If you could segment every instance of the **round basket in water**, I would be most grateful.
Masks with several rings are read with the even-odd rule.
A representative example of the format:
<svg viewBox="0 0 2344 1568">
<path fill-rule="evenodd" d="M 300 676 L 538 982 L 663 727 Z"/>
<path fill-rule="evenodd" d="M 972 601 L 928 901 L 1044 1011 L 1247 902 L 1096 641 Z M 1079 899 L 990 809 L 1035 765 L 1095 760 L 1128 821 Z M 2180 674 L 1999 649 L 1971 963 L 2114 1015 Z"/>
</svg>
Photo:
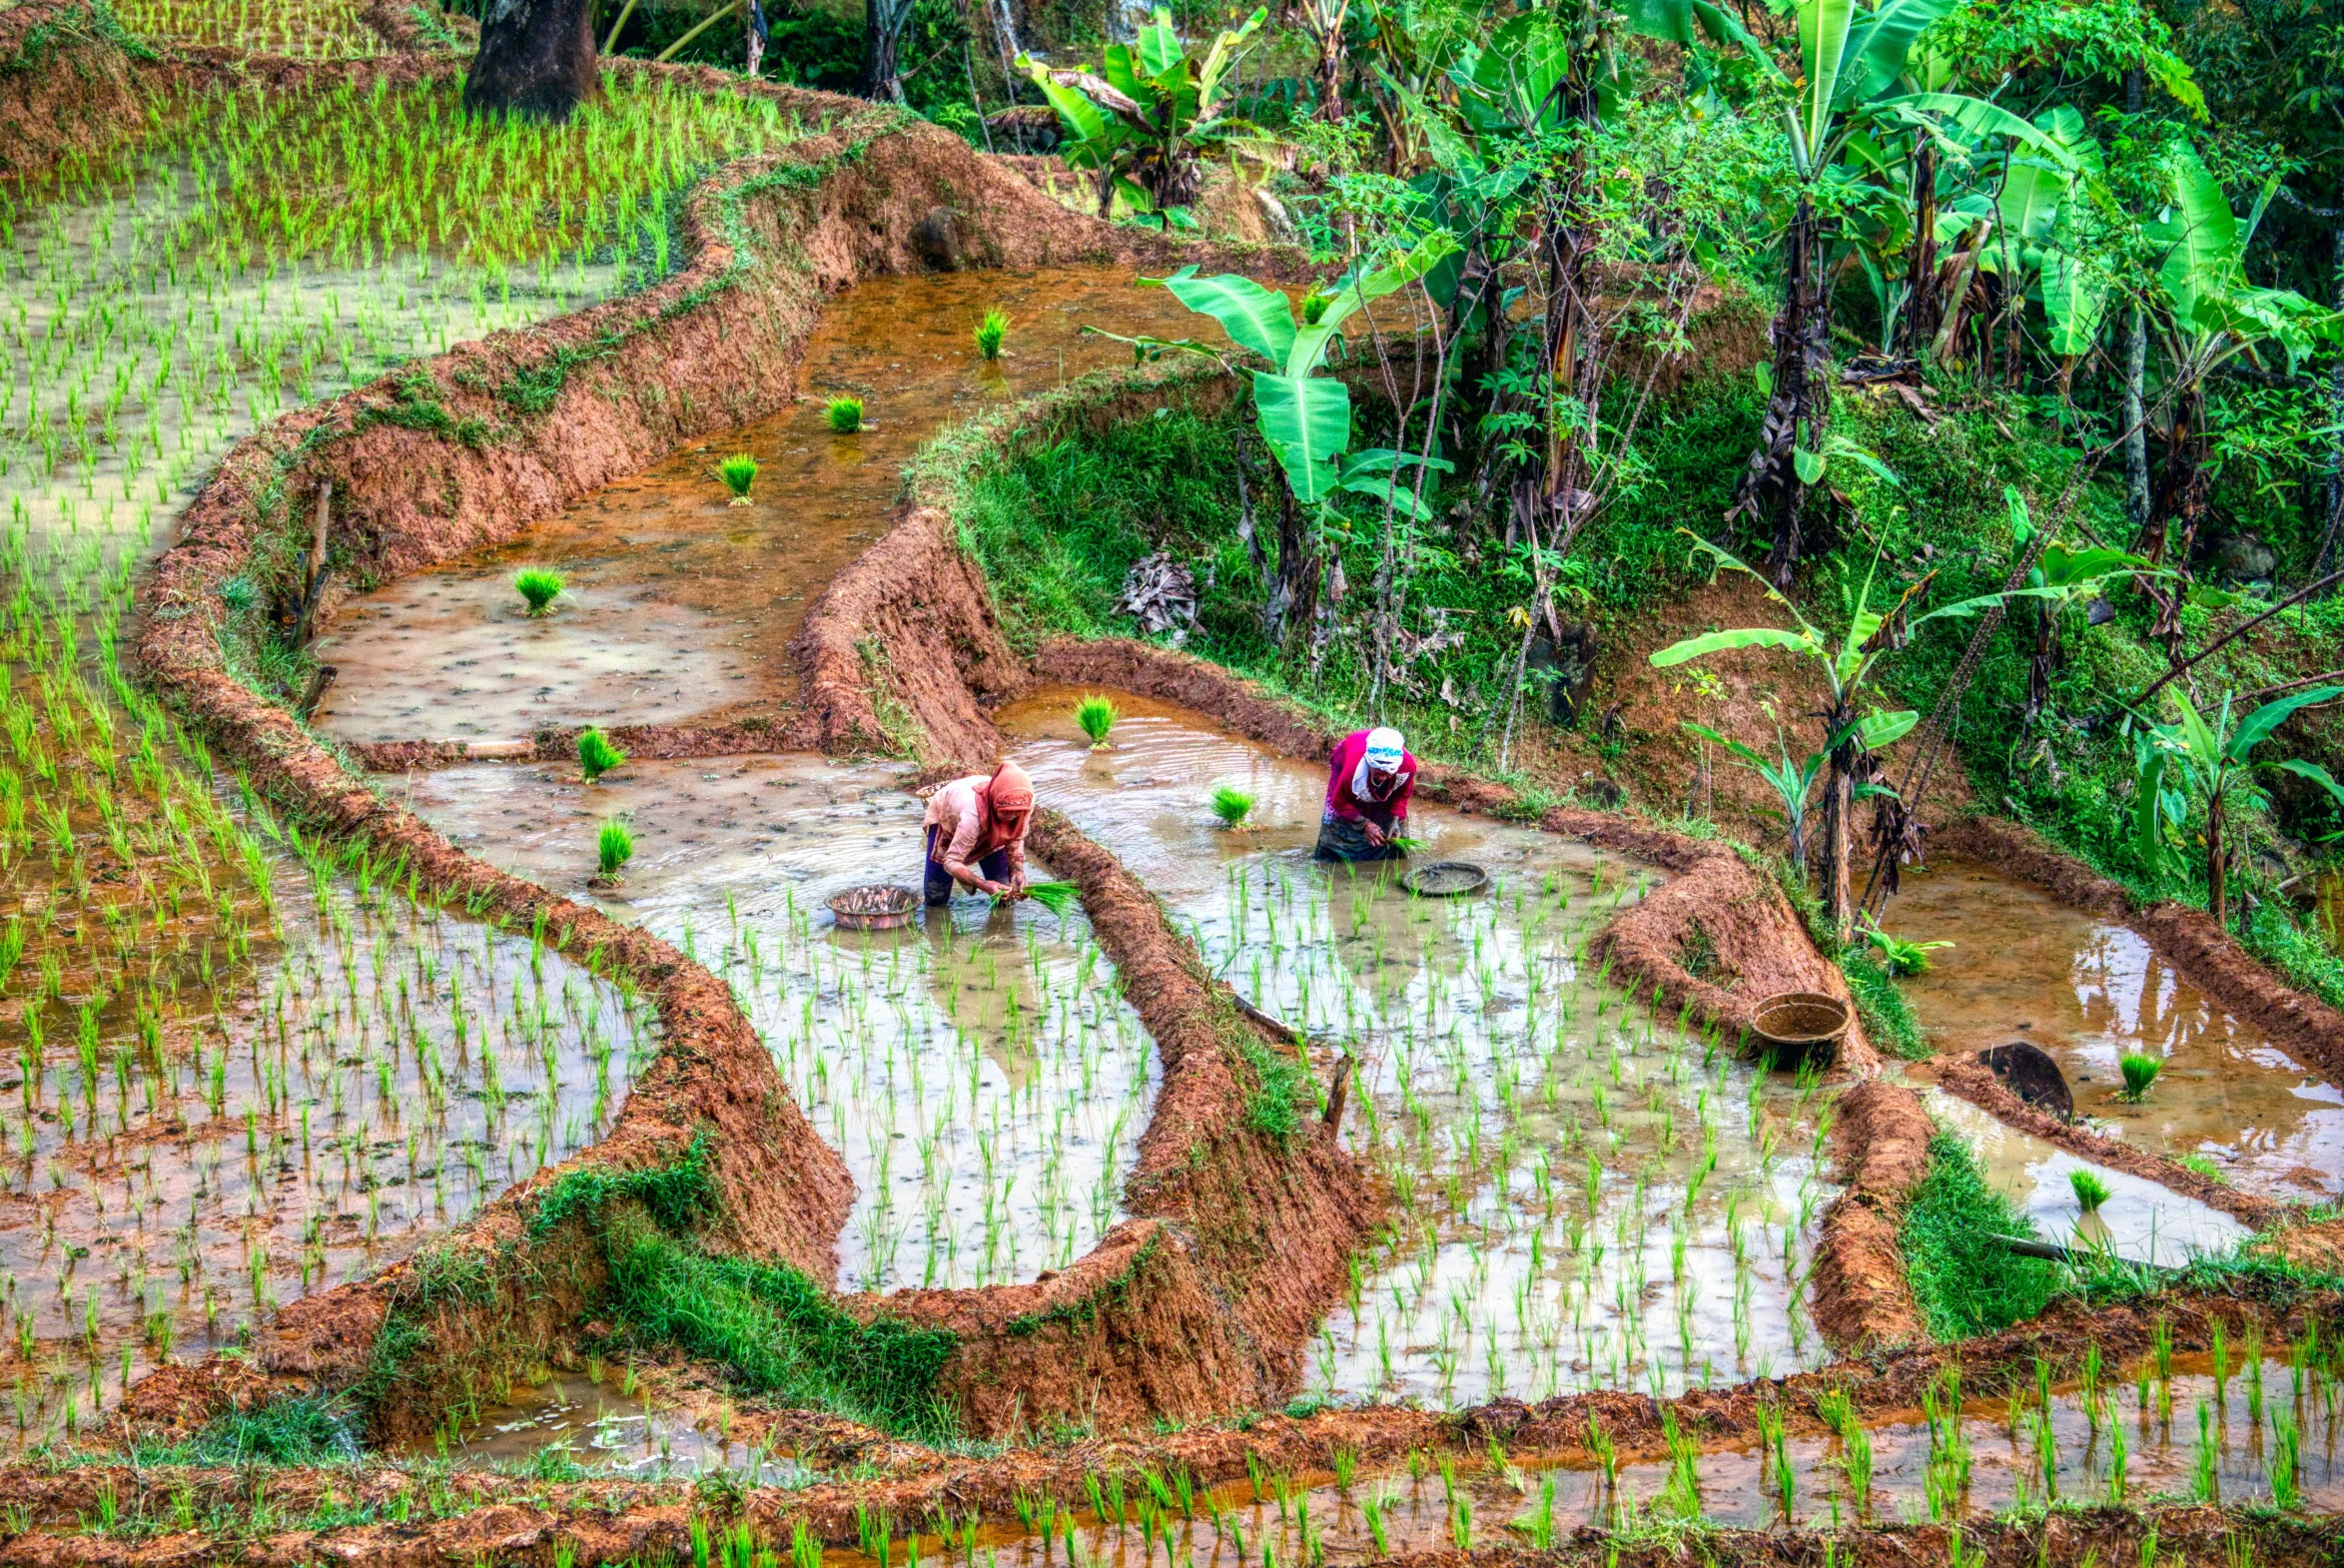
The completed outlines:
<svg viewBox="0 0 2344 1568">
<path fill-rule="evenodd" d="M 1777 1069 L 1795 1070 L 1811 1062 L 1822 1068 L 1835 1061 L 1852 1019 L 1850 1005 L 1841 999 L 1818 993 L 1798 992 L 1774 995 L 1757 1004 L 1753 1026 Z"/>
<path fill-rule="evenodd" d="M 1460 861 L 1440 861 L 1412 868 L 1401 876 L 1401 884 L 1411 892 L 1422 897 L 1455 897 L 1479 892 L 1488 886 L 1489 876 L 1484 867 Z"/>
<path fill-rule="evenodd" d="M 897 928 L 910 923 L 920 906 L 920 897 L 913 889 L 892 885 L 866 885 L 834 896 L 827 902 L 838 927 L 851 930 L 884 930 Z"/>
</svg>

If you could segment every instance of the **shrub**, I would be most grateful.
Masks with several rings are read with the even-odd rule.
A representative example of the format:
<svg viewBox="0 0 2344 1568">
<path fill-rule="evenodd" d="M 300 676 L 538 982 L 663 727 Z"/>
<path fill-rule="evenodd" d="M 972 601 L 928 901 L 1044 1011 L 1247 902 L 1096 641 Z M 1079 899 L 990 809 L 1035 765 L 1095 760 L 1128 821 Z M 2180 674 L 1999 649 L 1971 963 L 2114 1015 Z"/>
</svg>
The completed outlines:
<svg viewBox="0 0 2344 1568">
<path fill-rule="evenodd" d="M 997 307 L 988 310 L 974 330 L 974 339 L 980 355 L 987 361 L 997 360 L 1001 353 L 1011 321 L 1005 311 Z"/>
<path fill-rule="evenodd" d="M 525 568 L 516 574 L 512 585 L 525 601 L 527 615 L 534 617 L 547 613 L 551 601 L 564 590 L 565 580 L 561 573 L 541 568 Z"/>
<path fill-rule="evenodd" d="M 1242 824 L 1254 805 L 1254 797 L 1230 785 L 1222 784 L 1214 788 L 1211 798 L 1211 808 L 1224 826 L 1233 829 Z"/>
<path fill-rule="evenodd" d="M 579 735 L 577 745 L 584 781 L 592 784 L 604 773 L 623 764 L 627 759 L 626 753 L 613 744 L 598 729 L 588 728 Z"/>
<path fill-rule="evenodd" d="M 734 505 L 748 504 L 751 485 L 759 470 L 759 464 L 751 453 L 737 452 L 723 458 L 717 465 L 717 471 L 732 493 Z"/>
<path fill-rule="evenodd" d="M 835 433 L 855 433 L 862 428 L 864 405 L 860 397 L 852 394 L 841 394 L 828 400 L 826 417 L 829 427 Z"/>
</svg>

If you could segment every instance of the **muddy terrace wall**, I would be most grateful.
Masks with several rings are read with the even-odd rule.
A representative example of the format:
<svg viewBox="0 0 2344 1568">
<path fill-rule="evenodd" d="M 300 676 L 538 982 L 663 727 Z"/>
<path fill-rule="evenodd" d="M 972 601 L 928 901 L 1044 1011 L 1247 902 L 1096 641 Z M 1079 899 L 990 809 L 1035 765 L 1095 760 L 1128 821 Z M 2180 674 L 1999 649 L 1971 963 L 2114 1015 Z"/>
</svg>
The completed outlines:
<svg viewBox="0 0 2344 1568">
<path fill-rule="evenodd" d="M 288 1305 L 261 1335 L 254 1355 L 151 1376 L 125 1405 L 130 1422 L 182 1424 L 279 1388 L 360 1388 L 381 1438 L 427 1432 L 441 1412 L 541 1360 L 581 1320 L 603 1281 L 595 1209 L 642 1195 L 660 1171 L 705 1177 L 694 1232 L 709 1244 L 792 1264 L 827 1284 L 853 1185 L 843 1164 L 812 1131 L 723 984 L 660 940 L 473 861 L 404 811 L 380 799 L 283 708 L 237 681 L 228 664 L 221 584 L 240 574 L 282 591 L 321 484 L 333 486 L 328 615 L 347 583 L 379 580 L 507 536 L 689 439 L 789 399 L 803 341 L 825 295 L 864 277 L 946 263 L 1170 265 L 1163 241 L 1073 215 L 953 137 L 894 110 L 682 68 L 661 73 L 705 90 L 761 93 L 820 130 L 776 154 L 728 165 L 692 198 L 683 225 L 687 268 L 651 291 L 406 367 L 397 398 L 384 382 L 286 417 L 238 446 L 182 518 L 178 539 L 139 596 L 137 655 L 149 679 L 218 738 L 218 752 L 304 818 L 359 844 L 418 890 L 536 930 L 569 957 L 639 988 L 657 1006 L 665 1048 L 636 1082 L 611 1138 L 517 1186 L 442 1241 L 375 1277 Z M 1260 1271 L 1259 1202 L 1285 1196 L 1324 1234 L 1331 1280 L 1368 1217 L 1357 1173 L 1324 1134 L 1296 1152 L 1245 1147 L 1232 1167 L 1257 1205 L 1222 1208 L 1219 1223 L 1191 1236 L 1139 1220 L 1074 1269 L 1011 1293 L 921 1292 L 899 1310 L 963 1334 L 946 1382 L 975 1422 L 1186 1414 L 1269 1398 L 1297 1357 L 1270 1340 L 1306 1326 L 1324 1306 L 1295 1297 L 1325 1282 L 1299 1269 L 1229 1305 L 1215 1285 Z M 1223 1052 L 1198 1052 L 1159 1147 L 1200 1152 L 1233 1099 Z M 1227 1027 L 1192 978 L 1156 987 L 1159 1038 Z M 1119 964 L 1171 946 L 1158 925 L 1128 922 Z M 1181 250 L 1179 259 L 1262 270 L 1263 260 Z M 1153 1211 L 1184 1212 L 1168 1174 Z M 427 378 L 431 418 L 416 418 L 415 375 Z M 1106 897 L 1119 873 L 1106 865 L 1086 877 Z M 1066 829 L 1056 853 L 1079 860 L 1081 837 Z M 393 61 L 402 75 L 455 68 Z"/>
</svg>

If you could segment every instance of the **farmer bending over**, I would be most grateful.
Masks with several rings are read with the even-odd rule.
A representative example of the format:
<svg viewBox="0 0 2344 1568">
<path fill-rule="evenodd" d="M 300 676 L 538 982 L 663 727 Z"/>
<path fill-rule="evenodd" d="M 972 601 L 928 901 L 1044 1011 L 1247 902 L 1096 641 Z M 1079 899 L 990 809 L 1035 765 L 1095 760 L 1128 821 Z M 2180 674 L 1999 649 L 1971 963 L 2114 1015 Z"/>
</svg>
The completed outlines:
<svg viewBox="0 0 2344 1568">
<path fill-rule="evenodd" d="M 1034 790 L 1028 775 L 1014 762 L 1003 761 L 991 775 L 971 775 L 948 782 L 928 800 L 924 818 L 926 858 L 924 888 L 927 905 L 938 906 L 948 903 L 956 884 L 971 891 L 1000 896 L 1022 894 L 1026 886 L 1024 843 L 1034 808 Z"/>
<path fill-rule="evenodd" d="M 1418 761 L 1406 752 L 1400 732 L 1384 727 L 1349 734 L 1334 747 L 1316 851 L 1318 859 L 1349 863 L 1397 858 L 1405 852 L 1392 841 L 1404 833 Z"/>
</svg>

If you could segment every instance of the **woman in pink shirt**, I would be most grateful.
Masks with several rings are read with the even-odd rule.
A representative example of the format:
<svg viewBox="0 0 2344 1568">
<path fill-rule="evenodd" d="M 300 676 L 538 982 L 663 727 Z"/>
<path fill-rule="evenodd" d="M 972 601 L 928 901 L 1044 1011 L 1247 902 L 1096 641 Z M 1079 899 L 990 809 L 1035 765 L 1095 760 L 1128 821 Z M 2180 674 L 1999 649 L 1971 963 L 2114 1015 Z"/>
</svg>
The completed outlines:
<svg viewBox="0 0 2344 1568">
<path fill-rule="evenodd" d="M 1022 893 L 1026 885 L 1024 843 L 1034 807 L 1034 791 L 1029 777 L 1016 763 L 1003 761 L 991 775 L 970 775 L 946 783 L 929 798 L 924 817 L 925 863 L 924 892 L 927 905 L 936 906 L 948 903 L 956 884 L 971 891 L 997 895 Z"/>
<path fill-rule="evenodd" d="M 1405 853 L 1393 840 L 1404 835 L 1418 765 L 1395 728 L 1381 727 L 1347 734 L 1333 750 L 1316 857 L 1326 861 L 1359 862 L 1397 858 Z"/>
</svg>

